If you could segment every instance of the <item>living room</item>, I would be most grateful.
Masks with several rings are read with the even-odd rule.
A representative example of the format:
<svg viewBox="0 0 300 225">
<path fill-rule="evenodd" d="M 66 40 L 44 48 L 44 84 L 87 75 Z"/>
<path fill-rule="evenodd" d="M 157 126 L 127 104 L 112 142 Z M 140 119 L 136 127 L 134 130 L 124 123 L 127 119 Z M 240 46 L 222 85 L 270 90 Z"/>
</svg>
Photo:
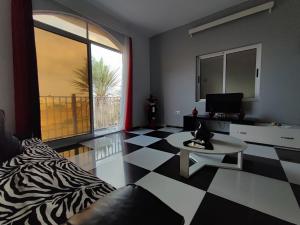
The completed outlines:
<svg viewBox="0 0 300 225">
<path fill-rule="evenodd" d="M 0 79 L 0 144 L 1 148 L 0 185 L 1 224 L 162 224 L 300 224 L 300 107 L 299 74 L 300 2 L 296 0 L 273 0 L 180 1 L 62 0 L 5 0 L 0 3 Z"/>
</svg>

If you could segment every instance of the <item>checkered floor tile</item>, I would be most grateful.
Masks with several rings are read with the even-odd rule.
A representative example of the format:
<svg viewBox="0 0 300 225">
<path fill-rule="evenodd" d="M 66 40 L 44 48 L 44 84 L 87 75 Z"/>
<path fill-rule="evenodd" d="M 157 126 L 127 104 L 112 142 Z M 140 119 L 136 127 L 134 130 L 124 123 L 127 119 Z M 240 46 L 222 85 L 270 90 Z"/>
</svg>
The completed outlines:
<svg viewBox="0 0 300 225">
<path fill-rule="evenodd" d="M 237 225 L 244 224 L 248 225 L 259 224 L 277 225 L 282 224 L 300 224 L 300 151 L 275 148 L 268 146 L 250 144 L 244 152 L 243 171 L 237 171 L 206 166 L 187 179 L 179 176 L 180 150 L 172 146 L 164 139 L 170 135 L 183 130 L 179 128 L 165 127 L 158 129 L 140 129 L 129 132 L 121 132 L 81 143 L 75 150 L 70 149 L 60 150 L 60 154 L 109 183 L 118 188 L 134 182 L 150 191 L 178 213 L 184 216 L 186 225 L 215 225 L 224 224 Z M 197 161 L 219 160 L 228 163 L 236 163 L 236 155 L 221 156 L 213 159 L 205 155 L 197 157 Z M 191 165 L 195 162 L 191 160 Z"/>
</svg>

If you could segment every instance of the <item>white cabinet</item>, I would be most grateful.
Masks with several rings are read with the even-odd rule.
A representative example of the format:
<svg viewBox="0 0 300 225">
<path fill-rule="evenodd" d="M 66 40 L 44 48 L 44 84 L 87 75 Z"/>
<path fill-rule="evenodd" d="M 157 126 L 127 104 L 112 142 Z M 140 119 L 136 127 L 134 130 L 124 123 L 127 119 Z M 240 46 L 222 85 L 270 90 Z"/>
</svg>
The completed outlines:
<svg viewBox="0 0 300 225">
<path fill-rule="evenodd" d="M 273 126 L 269 124 L 246 125 L 234 124 L 230 124 L 230 135 L 238 138 L 242 140 L 257 143 L 267 144 L 277 146 L 287 147 L 292 148 L 296 148 L 300 149 L 300 127 L 296 126 Z"/>
</svg>

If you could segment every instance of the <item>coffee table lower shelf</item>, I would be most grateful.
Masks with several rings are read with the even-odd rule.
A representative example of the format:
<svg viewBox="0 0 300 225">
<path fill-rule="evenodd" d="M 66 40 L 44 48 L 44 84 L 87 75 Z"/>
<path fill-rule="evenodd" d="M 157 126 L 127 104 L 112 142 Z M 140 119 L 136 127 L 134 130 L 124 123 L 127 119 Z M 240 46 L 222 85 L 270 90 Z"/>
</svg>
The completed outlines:
<svg viewBox="0 0 300 225">
<path fill-rule="evenodd" d="M 217 159 L 214 163 L 214 161 L 205 162 L 198 162 L 197 157 L 193 157 L 194 153 L 195 155 L 197 154 L 183 149 L 180 149 L 180 175 L 186 178 L 188 178 L 194 174 L 196 172 L 205 166 L 210 166 L 222 168 L 237 170 L 242 170 L 243 158 L 242 152 L 238 152 L 237 163 L 238 164 L 233 164 L 218 162 Z M 196 163 L 191 166 L 189 166 L 190 157 L 192 159 L 196 162 Z"/>
</svg>

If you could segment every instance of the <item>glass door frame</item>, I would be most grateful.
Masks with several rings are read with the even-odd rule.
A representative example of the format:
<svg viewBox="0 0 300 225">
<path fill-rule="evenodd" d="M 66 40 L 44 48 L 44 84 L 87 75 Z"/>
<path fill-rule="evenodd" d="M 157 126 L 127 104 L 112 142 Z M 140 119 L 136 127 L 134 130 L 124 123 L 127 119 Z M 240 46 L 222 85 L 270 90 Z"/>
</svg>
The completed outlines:
<svg viewBox="0 0 300 225">
<path fill-rule="evenodd" d="M 92 79 L 91 72 L 92 74 L 91 65 L 91 59 L 90 61 L 91 54 L 90 41 L 84 37 L 78 36 L 72 33 L 56 28 L 38 21 L 34 21 L 34 27 L 38 28 L 43 30 L 72 40 L 75 41 L 85 44 L 87 48 L 87 65 L 88 71 L 89 91 L 89 99 L 90 103 L 89 104 L 90 124 L 90 128 L 88 133 L 84 134 L 80 134 L 69 137 L 65 137 L 53 140 L 47 141 L 45 142 L 50 143 L 54 143 L 54 145 L 58 144 L 58 146 L 61 146 L 60 142 L 68 142 L 67 140 L 71 139 L 75 140 L 79 138 L 80 141 L 81 137 L 88 138 L 92 137 L 94 131 L 93 122 L 93 104 L 91 104 L 92 100 L 92 94 L 91 96 L 92 90 L 91 86 L 92 84 Z"/>
<path fill-rule="evenodd" d="M 92 64 L 92 45 L 94 45 L 98 47 L 104 48 L 108 50 L 115 51 L 113 52 L 120 53 L 122 56 L 122 62 L 123 60 L 123 52 L 109 47 L 99 43 L 89 40 L 89 52 L 90 56 L 89 65 L 90 63 L 89 67 L 90 73 L 91 76 L 89 76 L 91 80 L 90 83 L 91 81 L 90 91 L 90 95 L 92 99 L 93 115 L 92 128 L 93 126 L 93 133 L 94 133 L 98 131 L 103 130 L 101 128 L 97 129 L 95 129 L 94 124 L 94 109 L 93 88 L 92 84 L 93 84 Z M 115 132 L 122 130 L 119 128 L 121 127 L 119 123 L 118 127 Z M 120 99 L 120 107 L 124 107 L 122 105 L 122 101 Z M 123 70 L 122 72 L 122 79 L 125 79 L 123 77 Z M 121 86 L 122 90 L 124 88 L 122 84 Z M 123 80 L 122 81 L 121 83 L 123 84 Z M 103 129 L 108 129 L 109 128 L 105 128 Z M 120 112 L 121 114 L 121 109 Z M 121 93 L 123 93 L 122 91 Z M 121 123 L 121 120 L 120 121 Z"/>
<path fill-rule="evenodd" d="M 88 39 L 88 28 L 87 30 L 87 34 L 86 38 L 77 35 L 46 24 L 38 21 L 34 21 L 34 27 L 38 28 L 51 33 L 76 41 L 86 44 L 87 48 L 87 61 L 88 73 L 89 89 L 90 113 L 89 111 L 90 117 L 90 128 L 89 133 L 76 135 L 69 137 L 65 137 L 53 140 L 47 141 L 46 142 L 53 147 L 57 147 L 74 144 L 84 140 L 91 139 L 95 137 L 95 131 L 100 130 L 100 129 L 95 130 L 94 125 L 94 113 L 93 92 L 93 88 L 92 65 L 92 55 L 91 48 L 92 44 L 118 53 L 123 54 L 123 52 L 102 44 L 93 41 Z M 119 124 L 118 131 L 121 127 Z M 124 88 L 123 86 L 122 84 L 122 88 Z M 123 107 L 122 105 L 119 107 Z M 123 72 L 122 75 L 123 77 Z"/>
</svg>

